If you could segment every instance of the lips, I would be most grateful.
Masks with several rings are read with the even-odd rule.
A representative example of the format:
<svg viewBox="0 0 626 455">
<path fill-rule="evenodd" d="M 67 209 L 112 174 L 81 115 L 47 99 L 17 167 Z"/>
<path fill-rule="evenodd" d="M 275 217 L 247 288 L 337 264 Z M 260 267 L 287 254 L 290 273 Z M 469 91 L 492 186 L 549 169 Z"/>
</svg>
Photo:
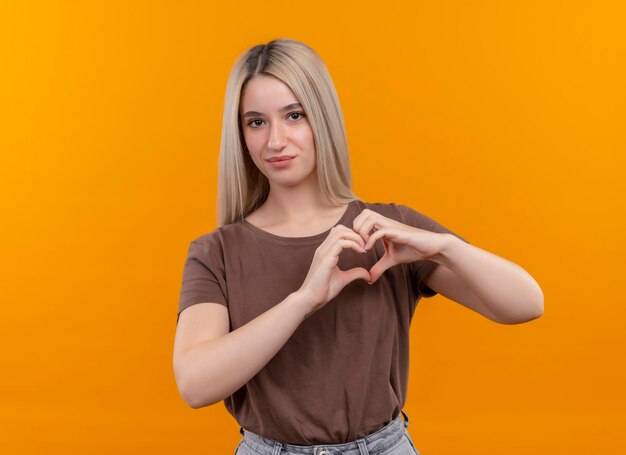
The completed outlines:
<svg viewBox="0 0 626 455">
<path fill-rule="evenodd" d="M 279 161 L 283 161 L 294 158 L 293 156 L 282 156 L 280 157 L 274 157 L 267 160 L 267 161 L 272 162 Z"/>
</svg>

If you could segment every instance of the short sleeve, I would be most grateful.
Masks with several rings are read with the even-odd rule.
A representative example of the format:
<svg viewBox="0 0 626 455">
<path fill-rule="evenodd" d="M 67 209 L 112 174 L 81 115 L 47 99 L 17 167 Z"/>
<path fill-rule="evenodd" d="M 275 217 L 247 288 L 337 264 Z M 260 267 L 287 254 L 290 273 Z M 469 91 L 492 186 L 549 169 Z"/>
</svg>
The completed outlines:
<svg viewBox="0 0 626 455">
<path fill-rule="evenodd" d="M 408 272 L 415 298 L 425 297 L 426 298 L 434 296 L 438 293 L 425 285 L 424 281 L 434 270 L 439 264 L 436 262 L 428 260 L 420 260 L 406 265 Z M 431 218 L 407 206 L 400 204 L 396 204 L 401 216 L 401 222 L 408 225 L 433 232 L 442 233 L 446 233 L 454 235 L 465 242 L 469 243 L 466 239 L 457 234 Z"/>
<path fill-rule="evenodd" d="M 210 251 L 211 246 L 199 240 L 193 240 L 189 246 L 187 256 L 183 269 L 181 290 L 178 308 L 177 323 L 181 312 L 185 309 L 195 304 L 208 302 L 220 304 L 228 307 L 225 289 L 225 283 L 223 273 L 223 265 L 219 259 L 220 256 L 217 251 Z"/>
</svg>

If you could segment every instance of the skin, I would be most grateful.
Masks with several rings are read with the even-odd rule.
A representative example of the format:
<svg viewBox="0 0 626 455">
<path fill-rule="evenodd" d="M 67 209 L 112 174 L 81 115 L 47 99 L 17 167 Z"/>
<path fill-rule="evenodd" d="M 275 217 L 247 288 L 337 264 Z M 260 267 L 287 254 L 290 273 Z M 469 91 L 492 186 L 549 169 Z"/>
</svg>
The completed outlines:
<svg viewBox="0 0 626 455">
<path fill-rule="evenodd" d="M 352 226 L 336 226 L 316 251 L 309 273 L 299 291 L 311 302 L 314 311 L 322 307 L 350 282 L 356 279 L 363 279 L 374 284 L 388 268 L 400 264 L 427 259 L 441 264 L 425 279 L 425 284 L 437 292 L 499 323 L 511 324 L 529 321 L 543 314 L 543 293 L 534 279 L 517 264 L 462 241 L 453 235 L 431 232 L 409 226 L 366 209 L 355 218 Z M 251 79 L 243 93 L 240 112 L 246 146 L 255 165 L 269 180 L 270 192 L 266 203 L 247 218 L 249 222 L 278 235 L 289 236 L 313 235 L 329 229 L 344 212 L 346 206 L 336 207 L 324 205 L 316 175 L 315 145 L 312 130 L 302 107 L 280 110 L 285 106 L 300 102 L 289 87 L 276 77 L 261 75 Z M 337 268 L 339 254 L 345 247 L 361 252 L 380 240 L 385 245 L 385 255 L 369 270 L 359 268 L 343 271 Z M 275 168 L 267 162 L 270 157 L 286 155 L 296 157 L 286 168 Z M 262 114 L 245 116 L 251 110 Z"/>
<path fill-rule="evenodd" d="M 250 215 L 249 222 L 278 235 L 295 237 L 313 235 L 330 229 L 329 234 L 316 250 L 308 273 L 301 287 L 261 315 L 230 332 L 228 311 L 225 306 L 209 302 L 193 305 L 181 313 L 174 344 L 174 370 L 177 384 L 184 399 L 194 409 L 220 402 L 250 381 L 281 349 L 304 320 L 338 294 L 351 281 L 361 279 L 371 282 L 374 287 L 387 268 L 426 258 L 439 264 L 425 280 L 426 285 L 440 294 L 500 323 L 515 324 L 539 317 L 543 312 L 543 293 L 534 279 L 518 265 L 460 240 L 455 235 L 435 233 L 408 226 L 365 208 L 353 221 L 352 226 L 334 225 L 344 212 L 347 206 L 328 207 L 321 199 L 316 177 L 314 136 L 306 118 L 280 111 L 282 107 L 298 101 L 287 85 L 272 77 L 259 76 L 251 80 L 242 98 L 242 114 L 252 110 L 263 113 L 254 124 L 258 129 L 248 125 L 249 117 L 242 122 L 246 144 L 253 161 L 270 182 L 270 193 L 265 204 Z M 378 241 L 382 241 L 386 252 L 370 270 L 359 268 L 343 271 L 337 268 L 338 257 L 345 248 L 361 251 L 371 248 Z M 263 160 L 281 154 L 297 156 L 290 166 L 280 169 L 274 168 Z"/>
<path fill-rule="evenodd" d="M 327 301 L 353 279 L 369 279 L 369 273 L 365 270 L 346 272 L 334 270 L 333 265 L 343 247 L 360 248 L 364 243 L 360 236 L 343 225 L 343 234 L 334 228 L 317 253 L 307 277 L 307 285 L 291 293 L 283 300 L 237 329 L 231 331 L 228 310 L 225 306 L 209 302 L 192 305 L 181 313 L 176 332 L 173 364 L 177 385 L 184 400 L 194 409 L 219 403 L 246 384 L 275 356 L 305 319 L 314 312 L 318 303 Z M 289 88 L 273 77 L 260 76 L 250 81 L 242 95 L 241 115 L 253 110 L 263 114 L 242 118 L 243 132 L 246 146 L 255 165 L 267 176 L 270 183 L 270 193 L 265 204 L 248 217 L 248 221 L 278 235 L 289 236 L 305 236 L 327 231 L 345 211 L 346 206 L 328 207 L 321 199 L 316 177 L 315 149 L 312 131 L 307 119 L 280 108 L 298 101 Z M 281 154 L 297 156 L 289 166 L 282 169 L 274 168 L 263 160 Z M 318 282 L 323 283 L 323 295 L 307 292 Z"/>
<path fill-rule="evenodd" d="M 521 267 L 515 263 L 463 241 L 451 234 L 430 232 L 389 219 L 366 208 L 354 220 L 352 228 L 365 240 L 365 249 L 370 249 L 378 240 L 382 241 L 386 251 L 381 258 L 370 270 L 371 281 L 375 283 L 387 269 L 401 263 L 408 263 L 420 260 L 430 260 L 439 264 L 425 280 L 427 286 L 444 296 L 496 322 L 504 324 L 514 324 L 526 322 L 540 317 L 543 313 L 544 297 L 541 289 L 535 280 Z"/>
<path fill-rule="evenodd" d="M 249 81 L 242 95 L 240 111 L 245 143 L 251 158 L 259 170 L 268 178 L 270 190 L 266 203 L 247 218 L 249 222 L 278 235 L 289 236 L 300 236 L 313 235 L 330 229 L 347 209 L 346 205 L 335 207 L 326 205 L 322 199 L 316 172 L 316 153 L 312 129 L 302 107 L 283 110 L 284 107 L 300 102 L 288 86 L 278 79 L 271 76 L 257 76 Z M 351 248 L 359 252 L 363 251 L 364 241 L 357 233 L 344 226 L 333 227 L 326 239 L 317 249 L 308 275 L 299 291 L 310 304 L 311 309 L 307 313 L 307 317 L 335 296 L 350 282 L 356 279 L 370 280 L 370 273 L 365 268 L 356 268 L 346 271 L 340 270 L 337 266 L 339 255 L 344 248 Z M 285 155 L 296 156 L 287 168 L 276 168 L 267 162 L 268 158 Z M 251 111 L 257 114 L 246 115 Z"/>
<path fill-rule="evenodd" d="M 250 80 L 243 91 L 240 106 L 243 134 L 249 155 L 257 167 L 268 179 L 270 186 L 269 196 L 263 205 L 245 219 L 249 222 L 274 234 L 294 237 L 311 235 L 328 230 L 345 211 L 346 206 L 328 206 L 322 198 L 316 174 L 316 154 L 313 133 L 303 108 L 297 107 L 281 112 L 282 107 L 300 102 L 287 85 L 275 77 L 260 75 Z M 272 157 L 285 155 L 296 156 L 286 168 L 277 168 L 265 161 Z M 258 112 L 262 114 L 243 117 L 249 111 Z"/>
</svg>

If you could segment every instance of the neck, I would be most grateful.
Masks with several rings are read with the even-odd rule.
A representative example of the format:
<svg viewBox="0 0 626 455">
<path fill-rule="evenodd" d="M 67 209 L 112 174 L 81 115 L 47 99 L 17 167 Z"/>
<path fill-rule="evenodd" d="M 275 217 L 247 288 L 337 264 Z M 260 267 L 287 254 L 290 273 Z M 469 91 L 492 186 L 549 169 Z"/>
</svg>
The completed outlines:
<svg viewBox="0 0 626 455">
<path fill-rule="evenodd" d="M 317 184 L 297 187 L 282 187 L 274 185 L 270 185 L 270 191 L 268 197 L 263 206 L 266 215 L 270 217 L 278 223 L 283 223 L 296 222 L 311 219 L 315 219 L 338 207 L 329 204 L 323 197 Z"/>
</svg>

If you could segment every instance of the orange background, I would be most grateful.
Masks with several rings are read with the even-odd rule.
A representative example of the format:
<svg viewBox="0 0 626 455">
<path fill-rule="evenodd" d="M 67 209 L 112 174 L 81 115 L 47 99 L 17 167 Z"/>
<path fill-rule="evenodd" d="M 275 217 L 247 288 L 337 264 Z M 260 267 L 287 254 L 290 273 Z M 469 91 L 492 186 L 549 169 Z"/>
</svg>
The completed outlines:
<svg viewBox="0 0 626 455">
<path fill-rule="evenodd" d="M 282 36 L 306 41 L 323 57 L 334 79 L 346 119 L 356 195 L 365 200 L 404 203 L 430 216 L 478 246 L 520 264 L 539 282 L 545 294 L 545 313 L 540 319 L 521 325 L 499 325 L 443 297 L 422 300 L 413 319 L 410 386 L 405 410 L 411 418 L 409 430 L 422 454 L 626 453 L 624 348 L 626 339 L 624 275 L 626 100 L 624 2 L 385 2 L 385 7 L 361 2 L 227 2 L 222 6 L 200 2 L 3 2 L 0 7 L 0 180 L 3 323 L 0 386 L 0 446 L 5 453 L 232 453 L 240 439 L 239 427 L 222 404 L 196 410 L 187 406 L 176 389 L 172 367 L 172 350 L 182 269 L 189 241 L 215 228 L 215 197 L 222 108 L 226 80 L 236 57 L 248 47 Z"/>
</svg>

